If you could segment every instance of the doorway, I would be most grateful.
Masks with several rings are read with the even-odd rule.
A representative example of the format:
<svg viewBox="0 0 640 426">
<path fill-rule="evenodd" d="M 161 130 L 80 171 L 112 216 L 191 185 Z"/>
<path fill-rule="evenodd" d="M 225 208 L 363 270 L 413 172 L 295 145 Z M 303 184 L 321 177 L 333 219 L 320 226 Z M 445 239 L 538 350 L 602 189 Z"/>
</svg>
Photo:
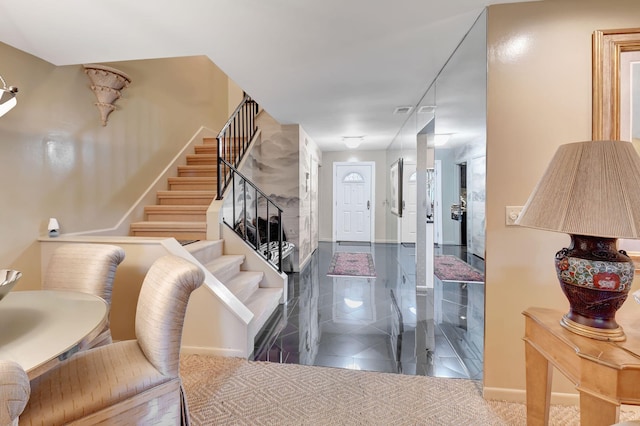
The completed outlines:
<svg viewBox="0 0 640 426">
<path fill-rule="evenodd" d="M 458 178 L 459 182 L 459 209 L 460 213 L 459 217 L 460 225 L 460 239 L 459 243 L 462 247 L 467 245 L 467 172 L 467 163 L 463 162 L 458 164 L 458 170 L 459 174 Z"/>
<path fill-rule="evenodd" d="M 374 209 L 375 181 L 373 177 L 375 173 L 375 162 L 334 162 L 334 210 L 333 219 L 334 241 L 370 242 L 374 240 L 373 226 L 374 220 Z"/>
</svg>

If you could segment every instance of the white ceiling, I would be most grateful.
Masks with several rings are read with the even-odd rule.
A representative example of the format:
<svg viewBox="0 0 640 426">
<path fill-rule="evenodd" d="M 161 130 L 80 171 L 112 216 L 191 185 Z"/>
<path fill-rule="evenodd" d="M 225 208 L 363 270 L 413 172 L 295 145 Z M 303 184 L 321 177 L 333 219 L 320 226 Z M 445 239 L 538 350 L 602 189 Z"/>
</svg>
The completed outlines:
<svg viewBox="0 0 640 426">
<path fill-rule="evenodd" d="M 57 65 L 64 65 L 197 55 L 206 55 L 282 124 L 299 123 L 322 150 L 343 150 L 342 136 L 364 135 L 366 139 L 359 149 L 384 149 L 389 145 L 408 116 L 392 114 L 397 106 L 416 105 L 448 58 L 485 6 L 495 3 L 512 3 L 526 0 L 499 1 L 481 0 L 212 0 L 113 0 L 105 1 L 69 0 L 48 1 L 36 0 L 15 0 L 0 2 L 0 41 Z"/>
</svg>

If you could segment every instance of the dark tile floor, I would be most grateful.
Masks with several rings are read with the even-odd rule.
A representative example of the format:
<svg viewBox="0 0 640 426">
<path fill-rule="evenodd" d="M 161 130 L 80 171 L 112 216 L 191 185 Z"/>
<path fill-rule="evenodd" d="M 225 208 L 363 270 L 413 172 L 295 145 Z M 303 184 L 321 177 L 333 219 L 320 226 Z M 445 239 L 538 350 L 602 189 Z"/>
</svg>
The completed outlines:
<svg viewBox="0 0 640 426">
<path fill-rule="evenodd" d="M 256 341 L 253 359 L 278 362 L 441 377 L 482 379 L 482 365 L 484 317 L 484 285 L 480 283 L 445 282 L 435 279 L 434 288 L 417 294 L 415 284 L 415 249 L 412 245 L 390 244 L 358 244 L 321 242 L 310 261 L 301 272 L 289 275 L 289 298 Z M 355 252 L 369 252 L 373 255 L 377 278 L 328 277 L 327 273 L 333 253 L 338 251 Z M 464 247 L 456 246 L 436 247 L 436 254 L 453 254 L 470 263 L 479 270 L 484 271 L 484 262 L 475 256 L 467 254 Z"/>
</svg>

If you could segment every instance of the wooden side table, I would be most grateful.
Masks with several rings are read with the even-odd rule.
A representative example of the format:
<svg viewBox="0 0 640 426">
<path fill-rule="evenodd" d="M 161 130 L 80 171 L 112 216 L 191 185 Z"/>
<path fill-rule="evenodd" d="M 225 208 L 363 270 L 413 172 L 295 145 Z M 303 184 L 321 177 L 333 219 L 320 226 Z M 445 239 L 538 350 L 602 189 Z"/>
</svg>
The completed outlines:
<svg viewBox="0 0 640 426">
<path fill-rule="evenodd" d="M 630 318 L 617 315 L 616 319 L 623 328 L 627 337 L 625 342 L 610 342 L 600 341 L 577 335 L 563 328 L 560 324 L 563 312 L 541 308 L 529 308 L 523 312 L 525 319 L 525 338 L 527 421 L 528 426 L 548 424 L 550 397 L 553 367 L 555 367 L 575 384 L 580 396 L 580 426 L 595 426 L 610 425 L 618 422 L 620 404 L 640 405 L 640 314 Z"/>
</svg>

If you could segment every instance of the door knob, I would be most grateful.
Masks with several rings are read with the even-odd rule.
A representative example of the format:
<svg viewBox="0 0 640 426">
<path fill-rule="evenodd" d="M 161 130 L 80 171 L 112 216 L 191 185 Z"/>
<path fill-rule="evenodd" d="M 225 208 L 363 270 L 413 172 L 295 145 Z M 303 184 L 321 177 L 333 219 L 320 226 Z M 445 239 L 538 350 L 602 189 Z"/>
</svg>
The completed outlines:
<svg viewBox="0 0 640 426">
<path fill-rule="evenodd" d="M 367 208 L 369 211 L 370 207 L 370 202 L 368 199 L 367 204 Z"/>
</svg>

